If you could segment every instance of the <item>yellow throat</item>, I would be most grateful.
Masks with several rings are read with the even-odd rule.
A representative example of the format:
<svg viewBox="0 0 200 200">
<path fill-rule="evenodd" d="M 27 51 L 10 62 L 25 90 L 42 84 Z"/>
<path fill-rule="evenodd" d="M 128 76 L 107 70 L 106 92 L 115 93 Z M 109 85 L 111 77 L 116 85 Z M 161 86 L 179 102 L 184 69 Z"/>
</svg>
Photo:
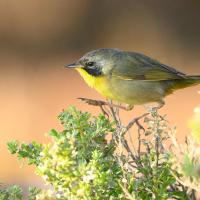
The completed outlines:
<svg viewBox="0 0 200 200">
<path fill-rule="evenodd" d="M 96 90 L 102 95 L 108 98 L 113 99 L 113 96 L 111 91 L 112 91 L 109 86 L 107 78 L 105 76 L 101 76 L 97 77 L 90 75 L 88 72 L 81 68 L 76 68 L 77 72 L 78 71 L 85 81 L 90 87 L 95 89 Z"/>
</svg>

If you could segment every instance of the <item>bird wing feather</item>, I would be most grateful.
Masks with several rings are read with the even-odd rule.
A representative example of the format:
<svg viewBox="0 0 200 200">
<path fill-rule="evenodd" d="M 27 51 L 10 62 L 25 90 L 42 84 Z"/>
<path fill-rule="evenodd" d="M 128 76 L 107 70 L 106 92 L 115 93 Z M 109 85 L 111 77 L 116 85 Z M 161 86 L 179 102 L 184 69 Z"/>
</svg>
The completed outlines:
<svg viewBox="0 0 200 200">
<path fill-rule="evenodd" d="M 169 80 L 173 80 L 186 78 L 186 76 L 184 73 L 180 72 L 173 68 L 165 65 L 149 57 L 139 53 L 129 52 L 124 53 L 126 54 L 118 54 L 116 60 L 117 58 L 117 63 L 113 68 L 111 72 L 113 77 L 117 77 L 124 80 L 143 80 L 154 81 Z"/>
</svg>

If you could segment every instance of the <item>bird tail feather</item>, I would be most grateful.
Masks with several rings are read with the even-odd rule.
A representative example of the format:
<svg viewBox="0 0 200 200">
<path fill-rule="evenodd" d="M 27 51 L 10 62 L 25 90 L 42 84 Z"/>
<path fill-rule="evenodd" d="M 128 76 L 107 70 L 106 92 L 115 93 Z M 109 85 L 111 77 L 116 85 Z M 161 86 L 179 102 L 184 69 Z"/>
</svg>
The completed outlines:
<svg viewBox="0 0 200 200">
<path fill-rule="evenodd" d="M 168 92 L 173 92 L 175 90 L 184 88 L 197 85 L 200 84 L 200 75 L 196 75 L 194 76 L 186 76 L 185 78 L 181 79 L 179 79 L 175 80 L 174 85 L 172 88 L 173 89 Z"/>
<path fill-rule="evenodd" d="M 187 76 L 188 80 L 191 84 L 191 85 L 195 85 L 200 84 L 200 75 L 196 75 L 192 76 Z"/>
</svg>

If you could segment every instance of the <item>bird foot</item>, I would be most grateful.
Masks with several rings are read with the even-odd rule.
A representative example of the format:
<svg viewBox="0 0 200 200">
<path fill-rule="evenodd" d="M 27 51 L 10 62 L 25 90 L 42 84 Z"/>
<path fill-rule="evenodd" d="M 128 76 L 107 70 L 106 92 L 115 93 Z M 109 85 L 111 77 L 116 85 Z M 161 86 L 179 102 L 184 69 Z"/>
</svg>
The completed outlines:
<svg viewBox="0 0 200 200">
<path fill-rule="evenodd" d="M 157 110 L 161 109 L 165 104 L 164 100 L 162 100 L 158 102 L 158 106 L 154 108 Z"/>
<path fill-rule="evenodd" d="M 162 100 L 160 101 L 159 101 L 157 106 L 145 106 L 147 109 L 148 110 L 151 112 L 153 111 L 157 111 L 162 108 L 165 104 L 166 103 Z"/>
</svg>

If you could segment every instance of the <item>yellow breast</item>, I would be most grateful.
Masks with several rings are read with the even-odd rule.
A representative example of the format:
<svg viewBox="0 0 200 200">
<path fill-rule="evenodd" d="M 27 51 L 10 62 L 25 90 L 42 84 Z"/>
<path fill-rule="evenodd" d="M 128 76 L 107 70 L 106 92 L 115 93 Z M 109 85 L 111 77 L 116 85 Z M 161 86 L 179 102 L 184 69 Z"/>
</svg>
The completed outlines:
<svg viewBox="0 0 200 200">
<path fill-rule="evenodd" d="M 98 91 L 101 95 L 105 96 L 106 98 L 113 99 L 112 91 L 109 84 L 108 80 L 106 76 L 102 76 L 96 77 L 89 74 L 83 69 L 81 68 L 76 68 L 76 69 L 80 74 L 88 85 L 92 88 L 93 88 Z"/>
</svg>

